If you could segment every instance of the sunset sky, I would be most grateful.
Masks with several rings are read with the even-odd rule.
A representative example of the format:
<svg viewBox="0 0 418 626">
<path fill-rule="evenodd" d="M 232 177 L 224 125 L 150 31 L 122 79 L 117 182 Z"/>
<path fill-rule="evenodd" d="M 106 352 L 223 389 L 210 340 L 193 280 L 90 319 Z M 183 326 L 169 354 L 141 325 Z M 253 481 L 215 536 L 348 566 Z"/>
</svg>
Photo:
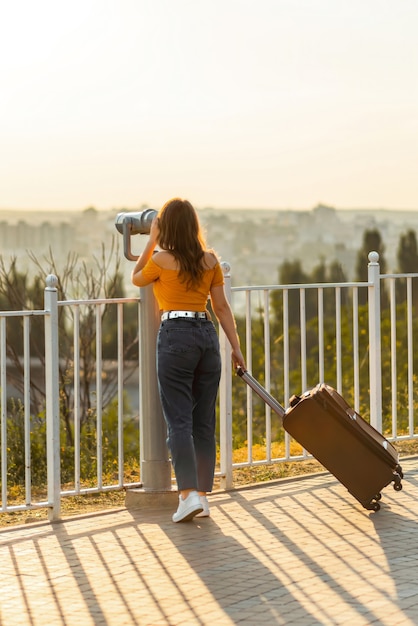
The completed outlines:
<svg viewBox="0 0 418 626">
<path fill-rule="evenodd" d="M 144 204 L 157 208 L 172 196 L 186 197 L 198 207 L 241 208 L 311 208 L 320 202 L 340 208 L 418 209 L 418 0 L 136 0 L 15 0 L 3 3 L 0 12 L 0 209 L 31 209 L 136 208 Z"/>
</svg>

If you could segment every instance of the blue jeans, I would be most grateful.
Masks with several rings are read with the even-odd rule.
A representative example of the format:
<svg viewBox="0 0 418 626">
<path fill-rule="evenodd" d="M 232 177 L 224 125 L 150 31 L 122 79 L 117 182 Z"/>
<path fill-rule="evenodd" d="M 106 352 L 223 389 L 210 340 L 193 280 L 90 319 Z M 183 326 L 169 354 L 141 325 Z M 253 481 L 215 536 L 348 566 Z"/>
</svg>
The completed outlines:
<svg viewBox="0 0 418 626">
<path fill-rule="evenodd" d="M 179 490 L 195 489 L 206 493 L 212 491 L 216 456 L 216 447 L 215 434 L 216 416 L 215 409 L 221 371 L 221 361 L 218 335 L 212 322 L 208 320 L 190 320 L 175 319 L 162 322 L 157 337 L 157 371 L 159 390 L 163 412 L 168 431 L 167 441 Z"/>
</svg>

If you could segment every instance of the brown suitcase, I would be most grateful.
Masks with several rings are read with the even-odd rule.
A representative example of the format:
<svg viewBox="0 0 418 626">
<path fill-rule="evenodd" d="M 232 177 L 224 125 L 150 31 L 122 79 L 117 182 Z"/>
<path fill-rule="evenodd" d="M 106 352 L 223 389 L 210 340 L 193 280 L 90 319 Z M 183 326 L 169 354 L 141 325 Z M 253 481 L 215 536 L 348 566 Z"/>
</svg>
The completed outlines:
<svg viewBox="0 0 418 626">
<path fill-rule="evenodd" d="M 300 396 L 292 396 L 289 407 L 286 411 L 262 386 L 252 375 L 238 367 L 237 373 L 281 418 L 285 430 L 343 484 L 348 490 L 366 509 L 376 511 L 380 509 L 381 490 L 393 481 L 395 490 L 401 490 L 403 474 L 396 449 L 386 438 L 369 424 L 349 406 L 341 395 L 333 388 L 325 384 L 320 384 Z"/>
</svg>

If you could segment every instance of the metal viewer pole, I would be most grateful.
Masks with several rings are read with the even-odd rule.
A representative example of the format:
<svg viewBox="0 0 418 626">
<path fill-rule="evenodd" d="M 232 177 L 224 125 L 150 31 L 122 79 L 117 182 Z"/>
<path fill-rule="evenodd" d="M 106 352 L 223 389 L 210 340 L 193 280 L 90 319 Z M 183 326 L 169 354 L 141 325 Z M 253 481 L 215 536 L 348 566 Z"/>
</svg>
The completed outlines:
<svg viewBox="0 0 418 626">
<path fill-rule="evenodd" d="M 156 339 L 160 321 L 158 307 L 151 285 L 140 289 L 140 416 L 139 420 L 140 436 L 141 482 L 145 491 L 171 491 L 171 464 L 168 457 L 168 450 L 166 442 L 166 427 L 163 415 L 159 396 L 156 369 Z"/>
</svg>

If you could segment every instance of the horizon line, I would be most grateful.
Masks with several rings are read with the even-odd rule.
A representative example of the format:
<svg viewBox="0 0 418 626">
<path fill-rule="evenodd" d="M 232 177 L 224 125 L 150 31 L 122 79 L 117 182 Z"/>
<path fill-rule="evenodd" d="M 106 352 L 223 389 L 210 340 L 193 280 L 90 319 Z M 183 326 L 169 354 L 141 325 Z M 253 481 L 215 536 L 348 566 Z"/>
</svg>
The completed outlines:
<svg viewBox="0 0 418 626">
<path fill-rule="evenodd" d="M 341 207 L 323 203 L 319 203 L 311 207 L 254 207 L 245 206 L 241 207 L 237 206 L 200 206 L 194 205 L 197 210 L 244 211 L 281 211 L 285 212 L 292 211 L 296 212 L 301 211 L 311 211 L 320 207 L 327 208 L 338 211 L 392 211 L 408 212 L 417 211 L 418 207 L 407 208 L 403 207 L 362 206 L 352 207 Z M 143 203 L 141 206 L 131 207 L 121 206 L 123 207 L 116 207 L 102 208 L 91 205 L 81 208 L 46 208 L 32 207 L 28 208 L 16 207 L 11 208 L 5 207 L 0 207 L 0 212 L 84 212 L 90 209 L 100 212 L 123 211 L 140 211 L 149 208 L 153 208 L 152 204 Z"/>
</svg>

